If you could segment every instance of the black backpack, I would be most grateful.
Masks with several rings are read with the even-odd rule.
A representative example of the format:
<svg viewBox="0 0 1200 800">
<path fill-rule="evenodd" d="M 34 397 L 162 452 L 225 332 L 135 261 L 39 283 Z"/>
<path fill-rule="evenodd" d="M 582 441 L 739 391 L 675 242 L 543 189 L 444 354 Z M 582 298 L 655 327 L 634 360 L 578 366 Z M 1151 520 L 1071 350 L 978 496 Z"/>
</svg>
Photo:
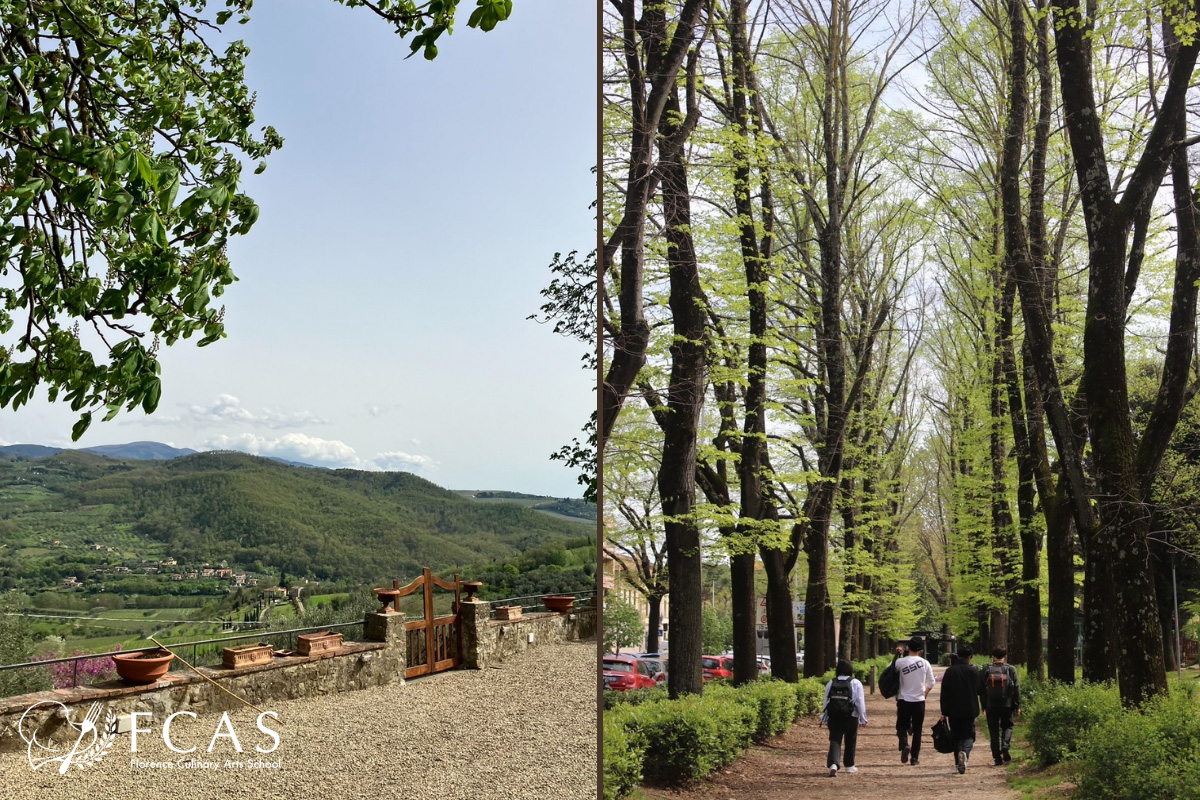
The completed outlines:
<svg viewBox="0 0 1200 800">
<path fill-rule="evenodd" d="M 878 679 L 878 685 L 880 692 L 885 699 L 890 699 L 898 694 L 900 687 L 900 676 L 893 659 L 893 663 L 883 670 Z"/>
<path fill-rule="evenodd" d="M 854 715 L 853 693 L 850 680 L 844 680 L 834 679 L 830 688 L 826 707 L 826 711 L 830 719 L 848 719 Z"/>
<path fill-rule="evenodd" d="M 985 668 L 983 678 L 985 693 L 989 706 L 1006 706 L 1013 696 L 1013 688 L 1008 665 L 993 663 Z"/>
</svg>

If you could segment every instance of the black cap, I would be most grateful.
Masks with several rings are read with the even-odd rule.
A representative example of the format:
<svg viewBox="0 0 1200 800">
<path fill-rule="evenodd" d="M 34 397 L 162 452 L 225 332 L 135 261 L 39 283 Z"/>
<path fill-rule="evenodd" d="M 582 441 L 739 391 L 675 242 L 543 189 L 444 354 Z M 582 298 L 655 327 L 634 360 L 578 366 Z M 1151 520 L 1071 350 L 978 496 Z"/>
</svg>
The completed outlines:
<svg viewBox="0 0 1200 800">
<path fill-rule="evenodd" d="M 925 648 L 925 642 L 923 638 L 918 636 L 913 636 L 908 643 L 910 650 L 923 651 Z"/>
</svg>

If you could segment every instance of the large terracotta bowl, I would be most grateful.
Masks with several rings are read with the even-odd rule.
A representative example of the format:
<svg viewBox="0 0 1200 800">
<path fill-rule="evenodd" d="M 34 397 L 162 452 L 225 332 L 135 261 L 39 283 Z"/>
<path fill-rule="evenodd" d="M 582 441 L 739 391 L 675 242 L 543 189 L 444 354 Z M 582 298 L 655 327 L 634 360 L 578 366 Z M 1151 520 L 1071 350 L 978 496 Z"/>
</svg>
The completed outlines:
<svg viewBox="0 0 1200 800">
<path fill-rule="evenodd" d="M 561 596 L 544 596 L 542 599 L 543 603 L 548 610 L 552 612 L 561 613 L 571 610 L 575 600 L 574 596 L 567 595 Z"/>
<path fill-rule="evenodd" d="M 124 680 L 135 683 L 151 683 L 157 681 L 167 672 L 174 657 L 172 653 L 159 650 L 153 650 L 124 654 L 116 654 L 111 657 L 115 664 L 118 675 Z"/>
</svg>

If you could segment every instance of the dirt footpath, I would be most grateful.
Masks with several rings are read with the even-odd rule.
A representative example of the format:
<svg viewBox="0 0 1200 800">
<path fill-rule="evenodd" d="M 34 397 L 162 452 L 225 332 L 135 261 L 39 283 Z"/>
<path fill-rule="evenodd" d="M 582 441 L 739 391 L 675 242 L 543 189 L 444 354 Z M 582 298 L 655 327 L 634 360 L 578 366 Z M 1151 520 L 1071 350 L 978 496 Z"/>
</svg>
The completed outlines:
<svg viewBox="0 0 1200 800">
<path fill-rule="evenodd" d="M 928 729 L 938 720 L 939 684 L 929 696 L 919 766 L 901 764 L 895 727 L 895 701 L 867 693 L 868 725 L 859 731 L 856 761 L 860 772 L 853 775 L 839 773 L 835 779 L 829 777 L 825 762 L 828 746 L 828 730 L 818 726 L 816 718 L 803 718 L 786 734 L 751 748 L 744 756 L 725 770 L 684 792 L 645 787 L 642 796 L 648 800 L 820 800 L 830 798 L 877 800 L 882 797 L 911 796 L 930 799 L 1016 800 L 1020 795 L 1006 785 L 1006 767 L 993 766 L 984 716 L 977 721 L 976 744 L 965 776 L 955 771 L 953 755 L 935 752 Z"/>
</svg>

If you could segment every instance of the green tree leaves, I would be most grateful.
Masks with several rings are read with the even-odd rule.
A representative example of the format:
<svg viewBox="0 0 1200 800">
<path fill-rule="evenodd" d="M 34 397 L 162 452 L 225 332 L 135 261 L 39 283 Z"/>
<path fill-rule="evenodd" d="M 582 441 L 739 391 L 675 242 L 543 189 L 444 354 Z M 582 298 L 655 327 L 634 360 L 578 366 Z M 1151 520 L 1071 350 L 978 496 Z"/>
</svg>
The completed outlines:
<svg viewBox="0 0 1200 800">
<path fill-rule="evenodd" d="M 252 134 L 254 97 L 243 82 L 245 46 L 236 41 L 221 53 L 202 38 L 212 23 L 199 0 L 129 4 L 117 0 L 47 1 L 28 4 L 0 3 L 5 35 L 0 45 L 0 262 L 0 331 L 17 334 L 0 355 L 0 405 L 21 406 L 39 384 L 77 411 L 104 406 L 109 420 L 122 408 L 153 411 L 161 397 L 157 348 L 199 334 L 202 346 L 223 337 L 223 310 L 214 301 L 235 278 L 225 253 L 229 237 L 250 231 L 259 208 L 239 188 L 243 158 L 263 159 L 283 143 L 270 126 Z M 220 18 L 247 11 L 249 3 L 230 0 Z M 72 432 L 77 440 L 91 423 L 92 413 L 82 413 Z"/>
<path fill-rule="evenodd" d="M 439 52 L 436 43 L 442 34 L 452 33 L 459 0 L 433 0 L 423 3 L 405 0 L 335 0 L 349 7 L 365 6 L 378 16 L 392 24 L 401 37 L 413 36 L 408 43 L 410 47 L 410 56 L 421 50 L 425 60 L 434 60 Z M 477 0 L 477 6 L 468 19 L 467 26 L 487 32 L 493 30 L 496 24 L 509 18 L 512 8 L 512 0 Z"/>
</svg>

